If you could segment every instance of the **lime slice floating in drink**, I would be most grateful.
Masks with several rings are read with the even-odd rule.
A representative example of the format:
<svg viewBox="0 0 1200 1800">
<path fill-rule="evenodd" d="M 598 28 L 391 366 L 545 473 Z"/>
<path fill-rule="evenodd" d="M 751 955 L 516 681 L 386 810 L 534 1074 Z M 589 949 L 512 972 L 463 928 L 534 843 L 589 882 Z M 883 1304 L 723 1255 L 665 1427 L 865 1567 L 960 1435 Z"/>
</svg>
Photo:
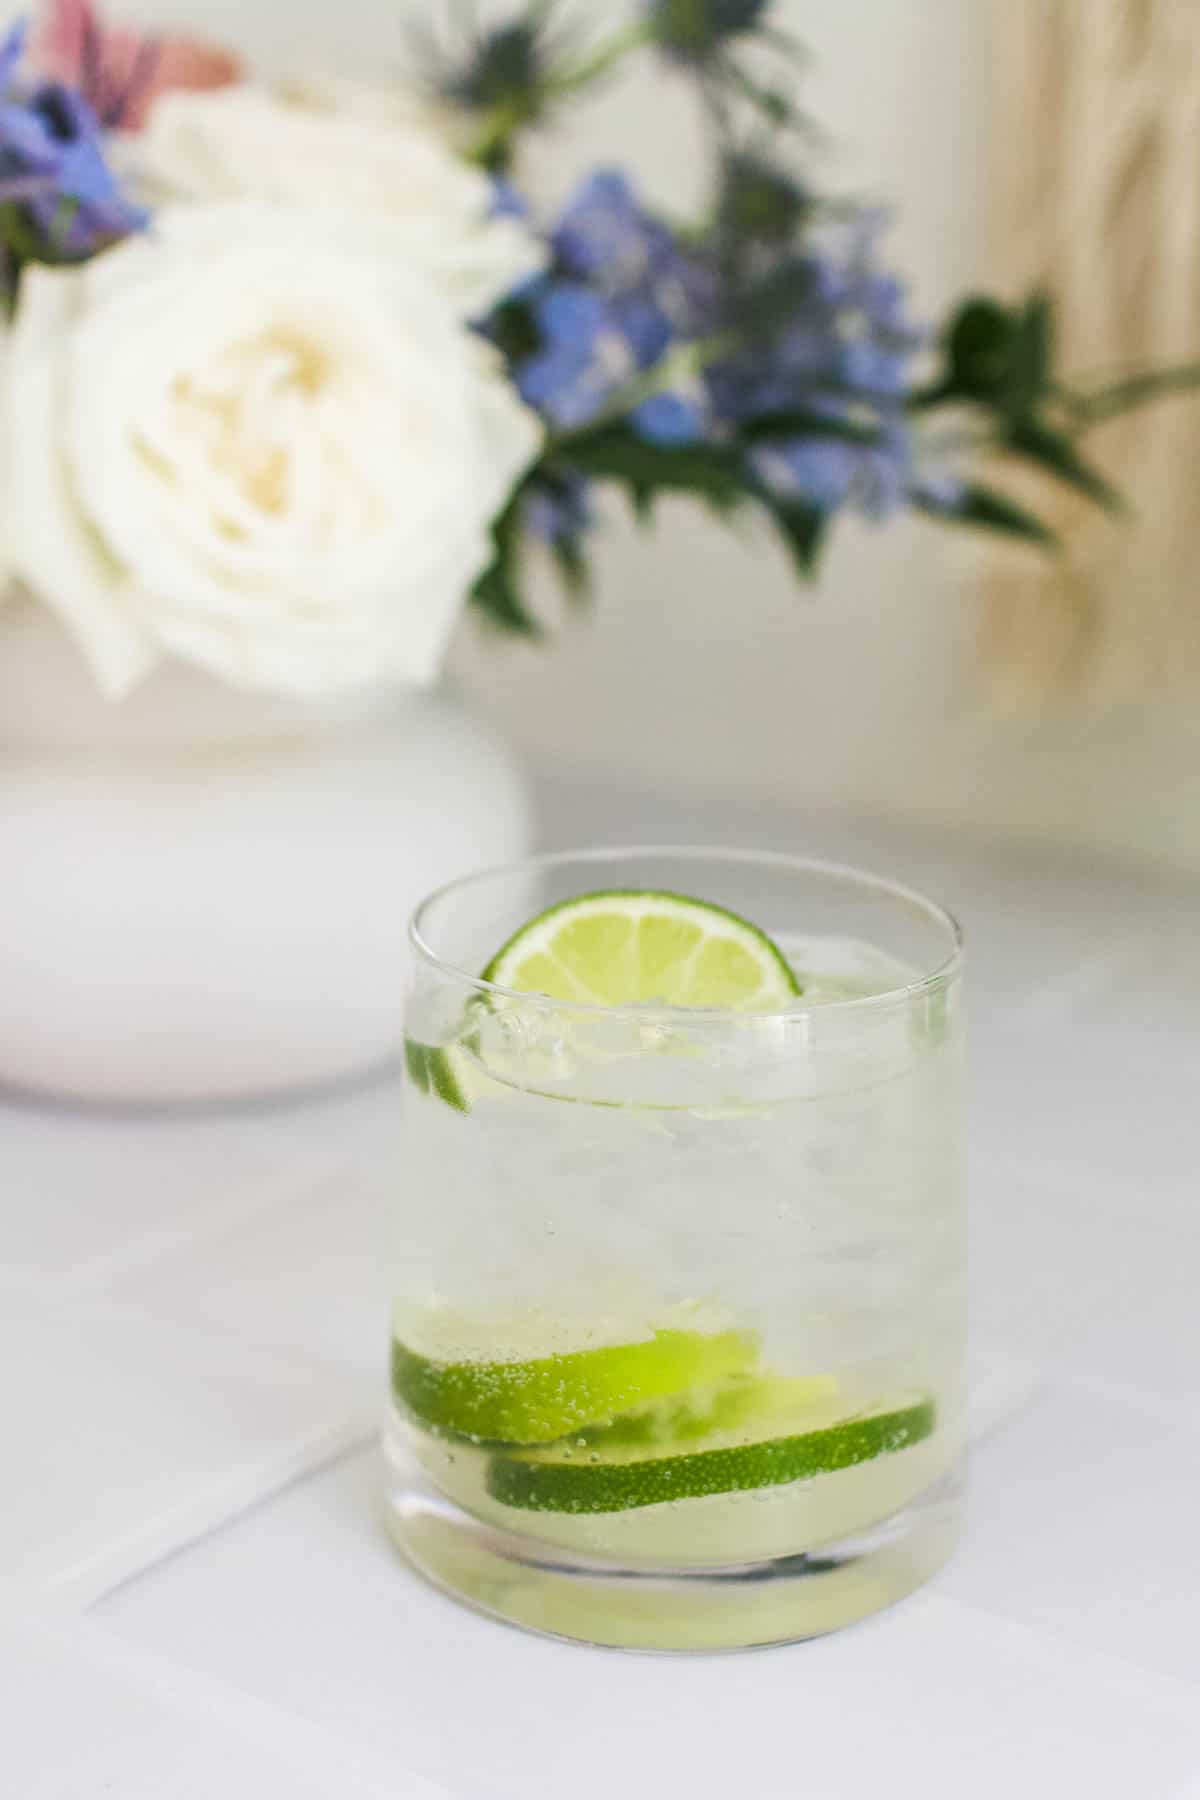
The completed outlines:
<svg viewBox="0 0 1200 1800">
<path fill-rule="evenodd" d="M 575 1514 L 610 1513 L 683 1500 L 768 1488 L 843 1470 L 910 1447 L 931 1434 L 937 1421 L 933 1401 L 922 1398 L 874 1412 L 814 1426 L 811 1406 L 800 1405 L 789 1422 L 771 1404 L 754 1425 L 748 1420 L 733 1431 L 718 1432 L 700 1447 L 686 1438 L 668 1454 L 665 1444 L 649 1449 L 622 1440 L 619 1431 L 606 1443 L 599 1433 L 589 1440 L 492 1456 L 486 1475 L 488 1493 L 504 1505 L 530 1511 Z"/>
<path fill-rule="evenodd" d="M 514 991 L 544 995 L 565 1002 L 613 1006 L 657 1003 L 680 1007 L 766 1011 L 787 1005 L 801 990 L 784 955 L 758 926 L 718 906 L 671 893 L 615 889 L 581 896 L 549 909 L 527 924 L 506 944 L 484 971 L 484 979 Z"/>
<path fill-rule="evenodd" d="M 522 1445 L 550 1443 L 580 1429 L 630 1414 L 665 1398 L 713 1388 L 753 1367 L 758 1353 L 756 1339 L 737 1330 L 711 1334 L 685 1330 L 660 1330 L 642 1341 L 514 1361 L 439 1361 L 423 1356 L 396 1339 L 392 1348 L 392 1380 L 396 1397 L 412 1415 L 440 1431 L 484 1441 Z"/>
<path fill-rule="evenodd" d="M 720 906 L 675 894 L 646 890 L 611 890 L 584 895 L 551 908 L 520 929 L 486 967 L 482 978 L 500 987 L 570 1003 L 593 1005 L 659 1005 L 754 1012 L 784 1007 L 803 991 L 781 950 L 757 926 Z M 410 1081 L 420 1093 L 433 1095 L 463 1114 L 471 1112 L 470 1063 L 457 1046 L 431 1047 L 409 1038 L 404 1053 Z"/>
</svg>

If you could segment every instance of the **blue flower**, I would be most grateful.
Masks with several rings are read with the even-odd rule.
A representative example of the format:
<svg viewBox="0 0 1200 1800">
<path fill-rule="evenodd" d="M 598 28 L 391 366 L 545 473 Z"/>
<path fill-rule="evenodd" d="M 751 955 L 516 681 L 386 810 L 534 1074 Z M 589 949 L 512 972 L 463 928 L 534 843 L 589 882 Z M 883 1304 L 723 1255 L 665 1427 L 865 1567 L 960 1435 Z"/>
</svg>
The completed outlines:
<svg viewBox="0 0 1200 1800">
<path fill-rule="evenodd" d="M 27 36 L 27 23 L 23 18 L 12 25 L 0 45 L 0 91 L 7 92 L 12 83 L 25 52 Z"/>
<path fill-rule="evenodd" d="M 585 181 L 569 203 L 553 235 L 552 242 L 559 261 L 568 273 L 586 279 L 596 279 L 608 293 L 627 292 L 649 277 L 656 261 L 670 255 L 673 247 L 669 233 L 639 207 L 626 177 L 618 170 L 599 170 Z"/>
<path fill-rule="evenodd" d="M 596 420 L 634 379 L 657 368 L 674 345 L 694 335 L 702 283 L 699 260 L 681 246 L 667 227 L 641 206 L 623 174 L 602 170 L 586 180 L 568 204 L 551 237 L 554 267 L 526 296 L 539 341 L 536 350 L 516 363 L 515 374 L 522 396 L 561 431 L 576 430 Z M 679 443 L 698 435 L 703 423 L 703 407 L 678 395 L 656 395 L 631 411 L 633 427 L 655 441 Z"/>
<path fill-rule="evenodd" d="M 542 347 L 519 365 L 515 374 L 522 397 L 561 430 L 572 430 L 590 422 L 603 409 L 614 388 L 630 378 L 635 368 L 632 353 L 620 332 L 603 297 L 579 283 L 549 281 L 533 295 L 532 308 Z"/>
<path fill-rule="evenodd" d="M 635 429 L 646 441 L 665 446 L 681 445 L 694 442 L 703 436 L 707 423 L 705 410 L 694 398 L 671 391 L 664 391 L 648 398 L 635 408 L 631 416 Z"/>
<path fill-rule="evenodd" d="M 491 216 L 497 218 L 505 217 L 518 219 L 523 221 L 528 219 L 530 209 L 527 201 L 514 184 L 504 176 L 493 176 L 492 193 Z"/>
<path fill-rule="evenodd" d="M 753 470 L 765 487 L 780 498 L 801 500 L 823 511 L 836 511 L 851 498 L 857 466 L 855 448 L 840 440 L 813 437 L 789 440 L 751 452 Z"/>
<path fill-rule="evenodd" d="M 800 414 L 809 422 L 803 431 L 766 437 L 750 454 L 752 473 L 773 492 L 829 512 L 850 503 L 872 518 L 885 518 L 910 496 L 913 477 L 913 450 L 905 409 L 912 360 L 925 338 L 909 319 L 904 287 L 877 267 L 877 245 L 885 217 L 871 211 L 818 235 L 798 254 L 789 252 L 766 267 L 755 265 L 756 292 L 770 299 L 771 325 L 707 374 L 714 415 L 735 431 Z M 825 436 L 816 422 L 827 417 L 835 429 Z M 737 305 L 737 292 L 723 302 L 728 310 Z"/>
<path fill-rule="evenodd" d="M 74 261 L 143 226 L 146 215 L 128 200 L 107 163 L 101 126 L 91 106 L 76 90 L 52 81 L 22 83 L 18 70 L 24 47 L 24 30 L 19 25 L 8 34 L 0 48 L 0 201 L 19 206 L 24 223 L 23 238 L 32 238 L 32 254 L 47 261 Z"/>
</svg>

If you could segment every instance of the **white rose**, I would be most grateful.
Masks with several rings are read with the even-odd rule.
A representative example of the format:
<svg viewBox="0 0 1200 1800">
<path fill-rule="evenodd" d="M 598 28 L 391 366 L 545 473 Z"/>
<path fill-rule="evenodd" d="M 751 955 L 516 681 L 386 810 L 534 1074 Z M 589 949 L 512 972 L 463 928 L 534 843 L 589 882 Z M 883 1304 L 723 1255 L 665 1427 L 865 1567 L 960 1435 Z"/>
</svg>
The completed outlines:
<svg viewBox="0 0 1200 1800">
<path fill-rule="evenodd" d="M 137 164 L 150 197 L 207 202 L 240 198 L 317 210 L 356 220 L 361 232 L 388 246 L 405 262 L 434 276 L 470 317 L 481 314 L 543 266 L 545 252 L 519 219 L 494 215 L 495 191 L 488 176 L 453 153 L 426 125 L 399 117 L 348 114 L 290 102 L 285 96 L 250 86 L 233 86 L 205 92 L 172 91 L 159 98 L 136 148 Z"/>
<path fill-rule="evenodd" d="M 367 120 L 424 132 L 464 155 L 478 132 L 478 122 L 469 111 L 410 81 L 396 80 L 378 83 L 311 66 L 289 77 L 276 90 L 283 100 L 318 113 Z"/>
<path fill-rule="evenodd" d="M 165 653 L 193 660 L 232 682 L 304 696 L 329 694 L 390 677 L 421 685 L 435 677 L 459 605 L 491 557 L 489 526 L 540 443 L 537 419 L 517 398 L 492 351 L 453 314 L 436 284 L 349 230 L 337 234 L 328 215 L 235 204 L 164 209 L 148 236 L 128 240 L 79 270 L 30 268 L 23 275 L 8 356 L 1 422 L 14 571 L 75 629 L 106 689 L 124 693 Z"/>
</svg>

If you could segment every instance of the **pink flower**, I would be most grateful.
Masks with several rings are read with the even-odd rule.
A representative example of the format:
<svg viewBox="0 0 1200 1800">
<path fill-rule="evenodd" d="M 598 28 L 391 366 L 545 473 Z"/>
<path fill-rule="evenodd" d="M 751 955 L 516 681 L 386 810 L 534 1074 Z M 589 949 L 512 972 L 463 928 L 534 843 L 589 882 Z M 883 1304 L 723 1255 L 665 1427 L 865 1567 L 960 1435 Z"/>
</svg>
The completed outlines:
<svg viewBox="0 0 1200 1800">
<path fill-rule="evenodd" d="M 229 51 L 186 38 L 142 35 L 128 28 L 109 28 L 101 23 L 91 0 L 48 0 L 32 45 L 32 62 L 47 75 L 81 91 L 105 127 L 133 132 L 143 127 L 153 101 L 169 89 L 209 89 L 237 82 L 240 72 L 239 60 Z"/>
</svg>

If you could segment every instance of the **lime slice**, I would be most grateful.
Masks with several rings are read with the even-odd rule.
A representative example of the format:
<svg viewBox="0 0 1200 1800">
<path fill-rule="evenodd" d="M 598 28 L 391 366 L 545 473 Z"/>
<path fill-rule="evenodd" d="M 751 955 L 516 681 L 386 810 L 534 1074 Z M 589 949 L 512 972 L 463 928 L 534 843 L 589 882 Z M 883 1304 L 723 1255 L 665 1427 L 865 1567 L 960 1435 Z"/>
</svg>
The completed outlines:
<svg viewBox="0 0 1200 1800">
<path fill-rule="evenodd" d="M 581 896 L 549 909 L 521 929 L 488 965 L 483 978 L 507 988 L 569 1002 L 603 1005 L 658 1003 L 674 1006 L 754 1011 L 786 1006 L 800 991 L 795 975 L 777 946 L 757 926 L 718 906 L 672 893 L 615 889 Z"/>
<path fill-rule="evenodd" d="M 516 1444 L 547 1444 L 586 1427 L 629 1414 L 666 1397 L 711 1388 L 753 1367 L 758 1345 L 751 1335 L 733 1331 L 716 1334 L 662 1329 L 643 1341 L 518 1361 L 437 1361 L 420 1355 L 396 1338 L 392 1351 L 392 1381 L 396 1398 L 417 1418 L 436 1429 L 479 1440 Z"/>
<path fill-rule="evenodd" d="M 617 1512 L 675 1501 L 759 1489 L 810 1479 L 906 1449 L 932 1434 L 936 1420 L 934 1403 L 926 1398 L 911 1403 L 815 1428 L 799 1413 L 788 1431 L 779 1419 L 760 1421 L 749 1441 L 746 1425 L 730 1440 L 668 1455 L 647 1455 L 645 1448 L 616 1441 L 579 1447 L 574 1443 L 492 1457 L 486 1477 L 488 1494 L 504 1505 L 531 1511 L 577 1514 Z"/>
<path fill-rule="evenodd" d="M 806 1410 L 821 1412 L 827 1421 L 839 1390 L 836 1378 L 826 1375 L 803 1378 L 788 1378 L 765 1374 L 740 1374 L 715 1387 L 691 1390 L 687 1395 L 670 1397 L 600 1426 L 592 1426 L 570 1437 L 571 1451 L 598 1452 L 603 1458 L 611 1449 L 636 1446 L 655 1447 L 666 1453 L 683 1443 L 712 1438 L 715 1434 L 750 1427 L 768 1417 L 794 1419 Z"/>
<path fill-rule="evenodd" d="M 434 1095 L 459 1112 L 466 1113 L 470 1110 L 464 1067 L 461 1056 L 453 1050 L 426 1046 L 411 1038 L 406 1038 L 404 1052 L 406 1069 L 411 1083 L 421 1093 Z"/>
</svg>

